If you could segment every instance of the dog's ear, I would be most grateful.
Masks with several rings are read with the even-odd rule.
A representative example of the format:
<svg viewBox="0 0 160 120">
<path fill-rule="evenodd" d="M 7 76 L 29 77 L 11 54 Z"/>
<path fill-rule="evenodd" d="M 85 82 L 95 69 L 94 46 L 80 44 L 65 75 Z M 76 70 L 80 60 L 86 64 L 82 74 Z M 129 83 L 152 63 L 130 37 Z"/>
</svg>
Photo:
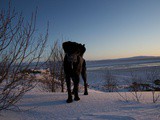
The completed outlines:
<svg viewBox="0 0 160 120">
<path fill-rule="evenodd" d="M 67 53 L 69 49 L 70 45 L 70 41 L 66 42 L 65 41 L 62 45 L 62 47 L 65 53 Z"/>
<path fill-rule="evenodd" d="M 66 43 L 65 41 L 62 45 L 62 47 L 65 53 L 66 53 Z"/>
<path fill-rule="evenodd" d="M 86 44 L 83 44 L 82 53 L 84 54 L 86 50 L 85 45 Z"/>
<path fill-rule="evenodd" d="M 83 56 L 83 55 L 85 52 L 86 51 L 85 44 L 81 45 L 83 44 L 79 44 L 79 47 L 81 56 Z"/>
</svg>

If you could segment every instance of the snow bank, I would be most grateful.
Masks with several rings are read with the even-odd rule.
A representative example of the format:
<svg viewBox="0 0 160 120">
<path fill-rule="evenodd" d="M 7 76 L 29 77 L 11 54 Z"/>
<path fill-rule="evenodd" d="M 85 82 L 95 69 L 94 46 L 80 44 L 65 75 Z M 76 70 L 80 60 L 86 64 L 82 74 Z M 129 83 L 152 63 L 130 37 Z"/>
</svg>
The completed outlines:
<svg viewBox="0 0 160 120">
<path fill-rule="evenodd" d="M 149 119 L 155 120 L 159 120 L 160 118 L 160 101 L 155 104 L 154 105 L 151 101 L 151 93 L 145 92 L 140 94 L 143 94 L 142 103 L 140 103 L 133 101 L 126 102 L 122 100 L 120 96 L 116 93 L 106 93 L 98 91 L 93 90 L 89 90 L 89 96 L 84 96 L 81 92 L 80 95 L 81 100 L 77 102 L 78 101 L 73 101 L 73 103 L 66 103 L 67 93 L 56 93 L 36 92 L 32 93 L 32 92 L 27 93 L 24 97 L 18 104 L 22 112 L 6 111 L 1 112 L 0 120 L 105 120 L 151 120 Z M 130 99 L 133 96 L 128 92 L 127 94 Z M 120 94 L 124 95 L 124 92 Z"/>
</svg>

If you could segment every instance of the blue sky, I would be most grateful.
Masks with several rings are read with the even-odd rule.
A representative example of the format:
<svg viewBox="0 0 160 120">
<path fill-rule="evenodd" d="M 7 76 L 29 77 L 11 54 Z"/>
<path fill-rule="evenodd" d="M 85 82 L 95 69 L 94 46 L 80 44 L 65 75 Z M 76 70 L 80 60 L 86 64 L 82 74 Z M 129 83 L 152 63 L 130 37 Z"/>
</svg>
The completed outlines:
<svg viewBox="0 0 160 120">
<path fill-rule="evenodd" d="M 50 25 L 49 30 L 49 40 L 51 45 L 55 40 L 64 38 L 65 40 L 69 40 L 79 42 L 87 45 L 86 46 L 87 50 L 84 57 L 88 60 L 107 59 L 119 58 L 144 55 L 151 56 L 160 56 L 160 0 L 12 0 L 12 6 L 16 6 L 15 7 L 17 11 L 22 11 L 24 16 L 28 19 L 30 16 L 31 12 L 35 11 L 35 8 L 38 7 L 37 24 L 37 28 L 40 32 L 44 32 L 46 27 L 47 22 L 48 20 Z M 0 0 L 0 7 L 7 7 L 5 0 Z"/>
</svg>

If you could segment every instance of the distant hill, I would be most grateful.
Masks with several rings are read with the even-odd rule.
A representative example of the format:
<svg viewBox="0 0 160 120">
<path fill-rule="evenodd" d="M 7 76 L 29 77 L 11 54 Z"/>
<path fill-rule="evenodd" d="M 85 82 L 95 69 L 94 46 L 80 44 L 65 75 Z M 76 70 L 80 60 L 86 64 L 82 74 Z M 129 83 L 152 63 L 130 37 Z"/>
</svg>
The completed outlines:
<svg viewBox="0 0 160 120">
<path fill-rule="evenodd" d="M 87 61 L 87 66 L 90 67 L 88 66 L 92 66 L 99 65 L 97 66 L 109 65 L 122 64 L 135 63 L 139 64 L 140 63 L 151 63 L 160 62 L 160 57 L 154 56 L 136 56 L 127 58 L 111 59 L 101 60 Z"/>
<path fill-rule="evenodd" d="M 153 59 L 157 58 L 160 59 L 160 56 L 135 56 L 133 57 L 123 58 L 119 58 L 123 60 L 124 59 L 124 60 L 127 59 L 135 59 L 133 60 L 138 59 Z"/>
<path fill-rule="evenodd" d="M 88 62 L 99 61 L 116 61 L 119 60 L 117 61 L 122 60 L 139 60 L 144 59 L 142 60 L 147 59 L 160 59 L 160 56 L 132 56 L 134 57 L 123 58 L 111 59 L 97 60 L 88 60 Z"/>
</svg>

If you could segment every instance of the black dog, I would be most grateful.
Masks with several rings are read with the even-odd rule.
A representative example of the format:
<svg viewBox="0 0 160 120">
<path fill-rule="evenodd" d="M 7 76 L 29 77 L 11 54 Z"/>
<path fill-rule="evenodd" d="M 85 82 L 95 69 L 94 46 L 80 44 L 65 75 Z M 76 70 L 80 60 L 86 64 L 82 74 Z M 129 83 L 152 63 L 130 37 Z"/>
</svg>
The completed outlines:
<svg viewBox="0 0 160 120">
<path fill-rule="evenodd" d="M 88 95 L 87 87 L 88 85 L 87 86 L 86 71 L 86 63 L 83 57 L 83 55 L 86 50 L 85 45 L 80 44 L 75 42 L 73 42 L 67 41 L 69 42 L 64 42 L 63 45 L 62 44 L 65 53 L 64 62 L 64 69 L 66 82 L 67 86 L 68 94 L 68 98 L 66 102 L 69 103 L 73 101 L 72 99 L 71 84 L 71 78 L 74 84 L 73 92 L 74 94 L 74 100 L 76 101 L 80 100 L 79 96 L 78 95 L 78 89 L 80 77 L 80 73 L 81 74 L 84 81 L 84 95 Z"/>
</svg>

